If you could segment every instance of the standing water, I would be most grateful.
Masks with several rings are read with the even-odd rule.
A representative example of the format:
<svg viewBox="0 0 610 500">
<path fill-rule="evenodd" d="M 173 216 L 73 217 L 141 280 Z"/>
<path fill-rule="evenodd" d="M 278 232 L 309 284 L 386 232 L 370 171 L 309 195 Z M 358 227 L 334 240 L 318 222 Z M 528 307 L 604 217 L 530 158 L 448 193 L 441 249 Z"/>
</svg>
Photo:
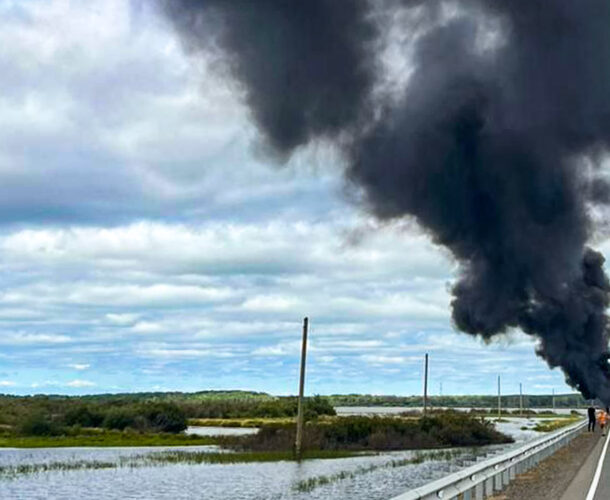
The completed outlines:
<svg viewBox="0 0 610 500">
<path fill-rule="evenodd" d="M 219 452 L 215 446 L 187 447 L 0 449 L 0 498 L 17 500 L 86 499 L 97 500 L 150 499 L 263 500 L 336 499 L 349 498 L 355 500 L 386 500 L 403 492 L 442 477 L 494 452 L 503 451 L 537 435 L 535 431 L 521 430 L 525 420 L 498 424 L 500 431 L 514 434 L 517 444 L 458 450 L 435 459 L 407 463 L 422 453 L 413 451 L 393 452 L 339 459 L 309 460 L 298 463 L 285 461 L 277 462 L 224 464 L 152 462 L 151 458 L 167 452 L 179 450 L 202 453 Z M 191 428 L 191 432 L 203 432 Z"/>
</svg>

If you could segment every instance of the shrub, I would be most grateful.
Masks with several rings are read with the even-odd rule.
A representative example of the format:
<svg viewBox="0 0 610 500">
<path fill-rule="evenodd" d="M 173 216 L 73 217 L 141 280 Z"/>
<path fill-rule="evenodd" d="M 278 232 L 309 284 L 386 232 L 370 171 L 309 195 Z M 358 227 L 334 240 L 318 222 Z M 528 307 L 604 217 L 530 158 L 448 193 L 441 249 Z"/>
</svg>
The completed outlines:
<svg viewBox="0 0 610 500">
<path fill-rule="evenodd" d="M 26 436 L 53 436 L 62 434 L 63 430 L 60 426 L 53 422 L 44 415 L 40 413 L 36 413 L 28 416 L 26 418 L 21 424 L 18 429 L 20 434 Z"/>
<path fill-rule="evenodd" d="M 102 424 L 104 428 L 110 429 L 123 430 L 128 427 L 134 427 L 135 421 L 135 416 L 133 412 L 127 409 L 121 408 L 117 408 L 115 409 L 111 409 L 106 415 Z"/>
<path fill-rule="evenodd" d="M 511 442 L 510 438 L 496 431 L 492 424 L 482 419 L 473 418 L 467 415 L 447 413 L 441 415 L 422 418 L 418 420 L 386 417 L 365 417 L 359 416 L 339 418 L 331 421 L 315 421 L 308 424 L 305 431 L 304 449 L 335 450 L 339 449 L 362 450 L 392 450 L 484 445 Z M 260 451 L 281 450 L 290 450 L 294 444 L 295 432 L 295 424 L 272 424 L 263 426 L 257 434 L 233 440 L 238 447 Z"/>
<path fill-rule="evenodd" d="M 306 398 L 304 407 L 305 411 L 304 413 L 307 420 L 315 418 L 321 415 L 335 416 L 336 412 L 333 407 L 329 400 L 318 395 L 317 395 L 312 398 Z"/>
<path fill-rule="evenodd" d="M 184 411 L 175 404 L 169 403 L 149 403 L 142 406 L 141 413 L 146 419 L 150 427 L 156 431 L 177 433 L 187 429 L 187 419 Z"/>
<path fill-rule="evenodd" d="M 98 412 L 92 411 L 88 406 L 81 406 L 79 407 L 68 410 L 64 416 L 64 423 L 69 426 L 78 425 L 85 427 L 99 427 L 104 422 L 104 415 Z"/>
</svg>

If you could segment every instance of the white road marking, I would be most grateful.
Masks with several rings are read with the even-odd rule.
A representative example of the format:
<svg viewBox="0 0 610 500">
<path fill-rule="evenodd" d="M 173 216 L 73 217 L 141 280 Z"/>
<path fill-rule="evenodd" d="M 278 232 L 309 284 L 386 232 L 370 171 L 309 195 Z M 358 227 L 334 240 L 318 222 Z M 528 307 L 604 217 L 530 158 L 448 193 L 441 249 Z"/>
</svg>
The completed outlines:
<svg viewBox="0 0 610 500">
<path fill-rule="evenodd" d="M 587 495 L 586 500 L 593 500 L 596 492 L 601 475 L 603 465 L 607 450 L 610 440 L 610 429 L 609 427 L 607 434 L 605 442 L 598 464 L 594 477 Z"/>
</svg>

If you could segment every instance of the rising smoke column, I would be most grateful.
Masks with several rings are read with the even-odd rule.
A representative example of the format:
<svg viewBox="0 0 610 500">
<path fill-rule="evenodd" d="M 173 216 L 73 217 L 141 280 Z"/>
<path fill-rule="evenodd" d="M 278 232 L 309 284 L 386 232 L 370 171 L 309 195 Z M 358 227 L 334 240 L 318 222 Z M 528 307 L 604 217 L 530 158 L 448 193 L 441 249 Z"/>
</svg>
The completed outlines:
<svg viewBox="0 0 610 500">
<path fill-rule="evenodd" d="M 189 50 L 210 52 L 220 48 L 226 67 L 243 86 L 246 101 L 269 146 L 282 157 L 314 139 L 325 136 L 336 138 L 355 123 L 367 103 L 375 76 L 375 60 L 372 46 L 378 29 L 367 17 L 368 11 L 366 3 L 359 0 L 164 0 L 163 6 Z"/>
<path fill-rule="evenodd" d="M 169 0 L 165 10 L 190 50 L 220 50 L 233 76 L 245 87 L 246 100 L 266 142 L 282 157 L 320 137 L 335 140 L 345 153 L 348 180 L 362 190 L 367 208 L 381 219 L 413 217 L 435 242 L 449 248 L 461 266 L 453 292 L 453 321 L 461 331 L 488 339 L 516 327 L 540 340 L 538 352 L 552 367 L 561 366 L 568 381 L 588 398 L 597 396 L 610 403 L 607 318 L 609 283 L 603 269 L 603 256 L 586 246 L 592 232 L 591 206 L 608 203 L 610 190 L 598 166 L 610 143 L 610 3 L 606 0 L 463 0 L 454 2 L 394 0 L 368 3 L 364 0 Z M 383 30 L 375 19 L 393 19 L 401 9 L 417 9 L 427 26 L 415 42 L 412 73 L 400 96 L 380 103 L 376 85 L 382 86 L 384 77 L 375 56 Z M 385 9 L 385 17 L 372 15 Z"/>
</svg>

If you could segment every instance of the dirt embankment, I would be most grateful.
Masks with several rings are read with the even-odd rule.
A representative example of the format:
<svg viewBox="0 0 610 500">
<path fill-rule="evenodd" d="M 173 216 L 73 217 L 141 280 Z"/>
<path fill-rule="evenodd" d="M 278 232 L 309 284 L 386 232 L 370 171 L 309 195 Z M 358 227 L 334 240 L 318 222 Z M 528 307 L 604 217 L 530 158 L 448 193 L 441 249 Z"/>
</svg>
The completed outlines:
<svg viewBox="0 0 610 500">
<path fill-rule="evenodd" d="M 488 500 L 554 500 L 560 499 L 601 437 L 601 433 L 596 433 L 584 433 L 573 440 L 567 445 L 542 462 L 536 467 L 525 473 L 518 476 L 505 490 Z"/>
</svg>

